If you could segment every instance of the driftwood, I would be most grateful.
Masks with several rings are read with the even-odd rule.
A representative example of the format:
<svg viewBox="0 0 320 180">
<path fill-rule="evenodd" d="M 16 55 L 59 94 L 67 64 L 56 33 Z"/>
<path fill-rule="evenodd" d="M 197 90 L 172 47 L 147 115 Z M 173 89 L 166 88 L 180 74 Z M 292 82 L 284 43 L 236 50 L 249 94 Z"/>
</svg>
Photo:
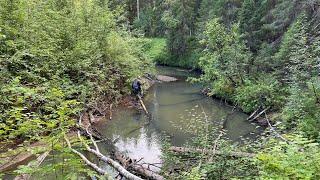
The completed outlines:
<svg viewBox="0 0 320 180">
<path fill-rule="evenodd" d="M 259 111 L 260 107 L 254 111 L 247 119 L 248 120 L 249 120 Z"/>
<path fill-rule="evenodd" d="M 44 148 L 48 145 L 44 142 L 40 141 L 38 141 L 25 148 L 28 148 L 26 149 L 22 148 L 18 153 L 10 157 L 0 159 L 0 173 L 3 172 L 15 169 L 19 165 L 28 163 L 29 161 L 34 159 L 37 157 L 32 152 L 27 150 L 29 148 Z"/>
<path fill-rule="evenodd" d="M 67 142 L 68 146 L 72 152 L 76 154 L 81 157 L 81 158 L 86 164 L 92 168 L 97 172 L 103 175 L 107 174 L 107 172 L 99 167 L 95 164 L 88 160 L 83 154 L 76 150 L 72 148 L 70 141 L 65 137 L 65 141 Z"/>
<path fill-rule="evenodd" d="M 248 120 L 251 122 L 257 119 L 258 118 L 270 108 L 271 107 L 269 107 L 265 109 L 255 116 L 254 118 Z"/>
<path fill-rule="evenodd" d="M 130 169 L 131 169 L 137 173 L 145 177 L 148 177 L 149 179 L 160 180 L 164 180 L 164 177 L 144 167 L 140 164 L 136 163 L 139 161 L 133 160 L 123 155 L 119 152 L 115 152 L 115 157 L 121 164 Z"/>
<path fill-rule="evenodd" d="M 117 162 L 110 158 L 101 154 L 99 150 L 97 145 L 93 139 L 92 135 L 89 133 L 91 141 L 93 141 L 93 143 L 96 149 L 94 149 L 90 148 L 87 144 L 86 145 L 83 141 L 80 134 L 80 131 L 78 131 L 78 137 L 80 140 L 85 146 L 87 150 L 88 151 L 94 154 L 101 160 L 107 163 L 113 167 L 115 169 L 123 176 L 130 180 L 141 180 L 143 179 L 133 174 L 128 171 Z M 72 148 L 70 143 L 68 139 L 65 136 L 65 139 L 69 147 L 72 151 L 73 152 L 81 157 L 85 162 L 85 163 L 91 167 L 96 171 L 101 174 L 106 174 L 108 173 L 97 165 L 89 161 L 83 154 L 76 150 Z"/>
<path fill-rule="evenodd" d="M 273 131 L 276 135 L 277 137 L 289 144 L 292 142 L 289 141 L 276 131 L 276 129 L 272 126 L 266 113 L 265 112 L 265 117 L 269 127 L 271 131 Z"/>
<path fill-rule="evenodd" d="M 173 146 L 168 149 L 176 153 L 202 153 L 216 155 L 220 155 L 234 157 L 243 158 L 241 157 L 252 158 L 256 156 L 256 154 L 243 152 L 224 152 L 216 150 L 214 151 L 215 150 L 205 149 L 195 148 L 177 147 Z"/>
<path fill-rule="evenodd" d="M 138 94 L 138 96 L 140 103 L 142 106 L 146 114 L 149 114 L 146 108 L 146 105 L 145 107 L 143 100 L 142 99 Z"/>
</svg>

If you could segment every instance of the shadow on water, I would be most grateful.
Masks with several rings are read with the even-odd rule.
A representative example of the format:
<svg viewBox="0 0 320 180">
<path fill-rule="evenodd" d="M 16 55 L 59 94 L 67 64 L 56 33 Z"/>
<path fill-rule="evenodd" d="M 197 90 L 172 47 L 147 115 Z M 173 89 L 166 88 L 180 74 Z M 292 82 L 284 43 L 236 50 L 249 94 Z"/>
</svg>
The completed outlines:
<svg viewBox="0 0 320 180">
<path fill-rule="evenodd" d="M 161 161 L 161 150 L 163 142 L 163 138 L 169 136 L 172 144 L 180 147 L 192 139 L 202 127 L 204 123 L 203 110 L 208 117 L 207 121 L 218 127 L 223 126 L 227 132 L 226 137 L 231 140 L 236 141 L 243 137 L 253 138 L 259 131 L 254 124 L 251 124 L 246 120 L 248 116 L 242 112 L 236 111 L 232 112 L 233 108 L 222 103 L 221 101 L 206 97 L 199 93 L 201 89 L 200 84 L 191 84 L 185 81 L 186 77 L 190 75 L 196 76 L 184 71 L 180 71 L 174 68 L 162 67 L 158 67 L 159 74 L 171 76 L 179 77 L 179 81 L 167 83 L 159 83 L 154 85 L 145 96 L 144 100 L 148 110 L 151 114 L 152 120 L 148 126 L 144 126 L 147 119 L 143 112 L 139 112 L 134 109 L 120 108 L 115 111 L 112 121 L 101 121 L 96 127 L 100 132 L 116 141 L 115 145 L 119 150 L 127 153 L 131 158 L 138 159 L 143 157 L 143 161 L 150 163 L 157 163 Z"/>
</svg>

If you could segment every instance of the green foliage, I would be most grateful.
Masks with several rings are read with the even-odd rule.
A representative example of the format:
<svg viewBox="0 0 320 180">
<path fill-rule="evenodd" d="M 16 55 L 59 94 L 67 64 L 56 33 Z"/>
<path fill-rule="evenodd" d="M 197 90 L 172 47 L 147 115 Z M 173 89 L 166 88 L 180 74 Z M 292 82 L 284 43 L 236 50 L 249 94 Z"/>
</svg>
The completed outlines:
<svg viewBox="0 0 320 180">
<path fill-rule="evenodd" d="M 298 85 L 293 85 L 290 89 L 291 94 L 288 98 L 288 102 L 283 110 L 283 118 L 287 123 L 289 127 L 296 127 L 309 137 L 320 140 L 320 136 L 319 132 L 320 128 L 319 123 L 320 121 L 319 116 L 320 112 L 319 107 L 319 78 L 313 80 L 308 83 L 308 88 L 301 89 Z"/>
<path fill-rule="evenodd" d="M 195 23 L 195 19 L 197 2 L 188 0 L 187 1 L 183 0 L 184 1 L 178 0 L 174 0 L 172 1 L 166 1 L 166 6 L 169 7 L 164 13 L 162 17 L 162 21 L 163 21 L 167 30 L 167 46 L 169 57 L 166 64 L 183 65 L 188 64 L 190 68 L 194 63 L 185 62 L 185 60 L 189 61 L 194 60 L 190 58 L 186 58 L 192 53 L 193 53 L 194 47 Z"/>
<path fill-rule="evenodd" d="M 55 146 L 72 127 L 74 127 L 79 113 L 102 101 L 109 103 L 116 103 L 116 100 L 129 93 L 129 86 L 132 79 L 152 69 L 153 63 L 148 55 L 144 54 L 144 42 L 131 37 L 118 23 L 115 16 L 122 13 L 109 9 L 107 1 L 95 0 L 90 1 L 80 0 L 65 1 L 55 0 L 0 0 L 0 88 L 0 140 L 10 142 L 19 139 L 31 142 L 42 140 Z M 68 161 L 56 164 L 62 164 L 66 168 L 77 168 L 73 173 L 80 174 L 90 172 L 67 149 L 65 145 L 59 148 L 55 148 L 51 150 L 63 153 Z M 18 173 L 27 172 L 36 170 L 24 167 Z M 73 178 L 76 174 L 62 174 L 66 178 Z"/>
<path fill-rule="evenodd" d="M 293 136 L 289 138 L 293 141 L 289 144 L 282 142 L 269 142 L 268 146 L 270 146 L 257 156 L 257 161 L 259 169 L 259 173 L 262 179 L 281 179 L 285 178 L 292 179 L 319 179 L 320 177 L 319 171 L 320 165 L 320 157 L 319 144 L 308 140 L 299 136 Z"/>
<path fill-rule="evenodd" d="M 197 81 L 207 84 L 212 88 L 212 94 L 221 95 L 225 94 L 227 98 L 232 94 L 237 86 L 241 86 L 244 82 L 247 75 L 250 70 L 249 63 L 251 55 L 246 48 L 243 42 L 241 41 L 238 30 L 238 24 L 234 25 L 230 31 L 223 25 L 219 21 L 219 19 L 214 19 L 207 24 L 206 31 L 204 32 L 205 36 L 200 43 L 207 48 L 202 52 L 203 56 L 199 60 L 199 67 L 205 72 L 201 76 Z"/>
<path fill-rule="evenodd" d="M 303 13 L 297 20 L 289 29 L 285 35 L 278 53 L 275 54 L 276 64 L 280 69 L 281 71 L 287 74 L 282 74 L 281 78 L 285 77 L 290 78 L 299 78 L 299 81 L 304 76 L 308 76 L 304 73 L 308 73 L 306 68 L 308 61 L 309 55 L 307 51 L 307 35 L 306 28 L 307 24 L 305 21 L 306 17 Z M 295 77 L 299 75 L 301 77 Z"/>
<path fill-rule="evenodd" d="M 283 107 L 286 97 L 284 96 L 285 92 L 282 91 L 284 91 L 281 87 L 279 82 L 272 77 L 273 76 L 264 75 L 263 78 L 259 78 L 259 81 L 256 82 L 247 80 L 244 85 L 237 88 L 235 92 L 235 96 L 234 100 L 244 111 L 249 113 L 254 111 L 259 108 L 263 108 L 264 109 L 268 107 L 272 107 L 279 110 Z"/>
<path fill-rule="evenodd" d="M 22 137 L 29 138 L 32 140 L 39 140 L 44 133 L 52 132 L 58 125 L 62 125 L 67 128 L 73 126 L 74 122 L 70 117 L 79 111 L 80 105 L 76 100 L 66 100 L 68 92 L 54 87 L 54 85 L 45 84 L 41 87 L 29 87 L 21 84 L 21 78 L 17 77 L 1 88 L 1 104 L 0 104 L 2 111 L 0 119 L 6 120 L 1 122 L 1 128 L 0 133 L 2 138 L 13 139 L 17 137 Z"/>
<path fill-rule="evenodd" d="M 145 48 L 144 52 L 153 62 L 157 62 L 162 59 L 165 58 L 166 54 L 166 40 L 162 38 L 153 38 L 149 39 L 145 39 L 149 42 L 145 43 Z"/>
<path fill-rule="evenodd" d="M 1 92 L 1 114 L 3 133 L 14 137 L 23 134 L 16 125 L 20 125 L 23 131 L 50 131 L 42 121 L 47 123 L 59 117 L 57 113 L 59 107 L 70 101 L 92 104 L 99 97 L 104 97 L 111 100 L 116 99 L 127 92 L 126 88 L 133 77 L 140 75 L 152 64 L 142 52 L 142 47 L 137 45 L 142 42 L 137 42 L 123 32 L 117 30 L 112 13 L 107 6 L 99 6 L 97 1 L 88 2 L 84 1 L 71 1 L 65 4 L 58 1 L 19 1 L 13 1 L 2 0 L 0 4 L 5 4 L 8 12 L 13 11 L 20 15 L 21 26 L 14 22 L 11 27 L 9 22 L 10 18 L 16 18 L 16 14 L 4 14 L 1 26 L 6 34 L 14 29 L 18 35 L 8 35 L 1 41 L 6 48 L 1 59 L 1 67 L 5 70 L 0 72 L 3 78 Z M 35 137 L 36 132 L 29 135 Z M 75 115 L 72 110 L 69 115 Z M 26 128 L 30 126 L 39 128 Z M 54 128 L 55 124 L 48 127 Z"/>
</svg>

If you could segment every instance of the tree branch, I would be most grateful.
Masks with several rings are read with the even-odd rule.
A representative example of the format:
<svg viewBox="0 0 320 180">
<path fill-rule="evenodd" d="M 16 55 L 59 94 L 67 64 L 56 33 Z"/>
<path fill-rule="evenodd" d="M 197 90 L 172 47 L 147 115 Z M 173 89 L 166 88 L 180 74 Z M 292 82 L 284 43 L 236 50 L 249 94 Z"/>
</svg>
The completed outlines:
<svg viewBox="0 0 320 180">
<path fill-rule="evenodd" d="M 177 147 L 173 146 L 169 148 L 169 150 L 178 153 L 203 153 L 215 155 L 223 155 L 232 157 L 236 157 L 240 158 L 243 157 L 252 158 L 256 156 L 256 154 L 243 152 L 224 152 L 216 150 L 215 151 L 207 149 L 191 148 L 181 147 Z"/>
</svg>

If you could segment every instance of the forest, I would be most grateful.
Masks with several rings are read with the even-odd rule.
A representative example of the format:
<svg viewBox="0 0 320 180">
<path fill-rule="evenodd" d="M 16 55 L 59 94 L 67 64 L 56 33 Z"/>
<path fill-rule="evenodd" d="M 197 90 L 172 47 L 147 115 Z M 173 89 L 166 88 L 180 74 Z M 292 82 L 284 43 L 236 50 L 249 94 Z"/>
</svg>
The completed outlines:
<svg viewBox="0 0 320 180">
<path fill-rule="evenodd" d="M 0 179 L 47 179 L 81 179 L 188 179 L 192 180 L 211 179 L 320 179 L 320 0 L 0 0 Z M 99 145 L 111 137 L 105 137 L 89 124 L 99 117 L 108 116 L 112 122 L 113 111 L 130 101 L 137 101 L 131 92 L 131 83 L 136 79 L 155 79 L 158 66 L 176 68 L 180 71 L 193 72 L 198 75 L 188 77 L 186 83 L 201 85 L 202 96 L 233 106 L 226 116 L 230 117 L 235 109 L 245 115 L 249 125 L 253 123 L 263 129 L 259 136 L 240 142 L 235 142 L 224 138 L 228 132 L 209 122 L 203 107 L 200 113 L 202 120 L 194 119 L 199 114 L 191 114 L 183 120 L 187 127 L 184 131 L 193 131 L 194 125 L 198 125 L 197 134 L 181 147 L 173 146 L 167 138 L 161 146 L 161 166 L 159 171 L 152 171 L 148 166 L 137 166 L 142 159 L 125 159 L 104 152 L 114 151 Z M 148 114 L 142 99 L 138 96 L 147 118 Z M 14 157 L 21 157 L 20 161 L 13 165 Z M 108 167 L 100 165 L 104 160 Z"/>
</svg>

